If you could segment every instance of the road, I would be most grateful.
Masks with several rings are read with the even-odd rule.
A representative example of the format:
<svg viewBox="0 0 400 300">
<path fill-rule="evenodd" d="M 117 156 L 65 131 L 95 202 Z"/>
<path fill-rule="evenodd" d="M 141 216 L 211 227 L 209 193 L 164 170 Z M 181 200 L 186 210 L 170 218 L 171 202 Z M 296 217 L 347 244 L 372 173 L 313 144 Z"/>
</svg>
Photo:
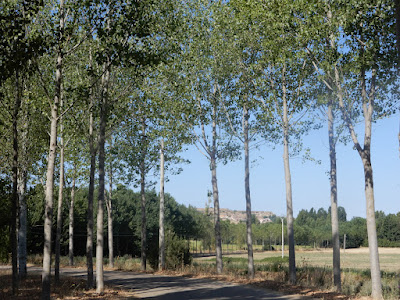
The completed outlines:
<svg viewBox="0 0 400 300">
<path fill-rule="evenodd" d="M 230 299 L 261 300 L 265 299 L 290 300 L 304 300 L 313 298 L 296 295 L 285 295 L 279 292 L 231 283 L 206 279 L 191 278 L 178 276 L 156 275 L 151 274 L 117 271 L 104 271 L 104 277 L 105 283 L 110 284 L 132 291 L 137 298 L 144 299 L 177 300 L 183 300 L 200 299 L 207 300 L 216 299 L 221 300 Z M 86 278 L 86 270 L 75 268 L 62 268 L 60 271 L 61 275 L 71 276 L 81 278 Z M 37 267 L 30 267 L 28 271 L 39 272 L 42 270 Z"/>
</svg>

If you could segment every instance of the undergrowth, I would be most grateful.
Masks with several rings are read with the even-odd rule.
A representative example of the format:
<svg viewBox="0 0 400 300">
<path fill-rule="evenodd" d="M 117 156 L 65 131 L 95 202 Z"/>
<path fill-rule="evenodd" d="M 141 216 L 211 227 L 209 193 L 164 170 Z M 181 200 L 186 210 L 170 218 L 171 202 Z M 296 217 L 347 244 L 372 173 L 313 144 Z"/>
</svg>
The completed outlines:
<svg viewBox="0 0 400 300">
<path fill-rule="evenodd" d="M 334 290 L 332 269 L 327 267 L 322 267 L 310 266 L 305 260 L 297 266 L 297 284 L 303 287 L 310 287 L 325 290 Z M 342 293 L 349 296 L 362 297 L 371 295 L 371 282 L 369 270 L 347 269 L 343 269 L 341 274 L 342 282 Z M 271 280 L 283 283 L 287 283 L 289 278 L 288 261 L 288 257 L 270 257 L 259 260 L 255 260 L 255 269 L 258 280 Z M 224 266 L 223 271 L 223 278 L 235 280 L 243 280 L 247 279 L 247 258 L 239 257 L 223 257 Z M 194 261 L 191 265 L 183 266 L 179 266 L 174 270 L 180 273 L 189 275 L 212 276 L 217 276 L 216 271 L 215 258 L 211 258 L 203 261 Z M 399 299 L 400 292 L 399 288 L 400 278 L 400 274 L 395 272 L 382 272 L 382 288 L 384 299 Z M 127 255 L 120 257 L 115 257 L 114 262 L 114 268 L 118 270 L 127 271 L 140 271 L 140 260 Z M 28 257 L 28 262 L 37 265 L 42 265 L 42 255 L 32 255 Z M 74 266 L 86 267 L 86 261 L 85 257 L 74 257 Z M 68 266 L 68 257 L 61 257 L 61 265 Z M 104 265 L 107 265 L 108 261 L 105 257 Z"/>
</svg>

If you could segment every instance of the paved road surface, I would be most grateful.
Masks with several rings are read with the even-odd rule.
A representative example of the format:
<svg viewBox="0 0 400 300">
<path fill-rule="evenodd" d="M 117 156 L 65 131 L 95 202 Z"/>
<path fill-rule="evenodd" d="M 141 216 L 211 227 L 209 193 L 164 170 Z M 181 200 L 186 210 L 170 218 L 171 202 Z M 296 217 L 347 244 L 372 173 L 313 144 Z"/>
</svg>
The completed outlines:
<svg viewBox="0 0 400 300">
<path fill-rule="evenodd" d="M 248 286 L 206 279 L 201 279 L 173 276 L 158 275 L 117 271 L 105 271 L 104 275 L 104 279 L 107 284 L 112 284 L 119 287 L 133 291 L 136 297 L 143 299 L 180 300 L 203 299 L 203 300 L 214 299 L 223 300 L 227 299 L 248 300 L 264 299 L 291 300 L 303 300 L 312 298 L 296 295 L 284 295 L 278 292 L 264 289 L 260 289 Z M 86 270 L 71 268 L 62 268 L 60 273 L 63 275 L 86 278 Z M 33 267 L 28 270 L 40 272 L 40 268 Z"/>
</svg>

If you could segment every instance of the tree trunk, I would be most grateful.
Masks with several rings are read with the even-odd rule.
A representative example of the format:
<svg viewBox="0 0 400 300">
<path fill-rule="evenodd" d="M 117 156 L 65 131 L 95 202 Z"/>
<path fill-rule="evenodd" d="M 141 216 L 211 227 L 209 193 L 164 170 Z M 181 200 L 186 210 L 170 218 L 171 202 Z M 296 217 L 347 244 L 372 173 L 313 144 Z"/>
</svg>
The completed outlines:
<svg viewBox="0 0 400 300">
<path fill-rule="evenodd" d="M 98 149 L 99 151 L 99 181 L 98 202 L 97 225 L 97 234 L 96 257 L 96 292 L 99 294 L 103 294 L 104 290 L 104 277 L 103 262 L 104 240 L 104 210 L 105 188 L 105 140 L 107 117 L 108 86 L 110 73 L 109 67 L 111 58 L 107 57 L 107 61 L 104 67 L 104 74 L 102 77 L 102 87 L 100 111 L 100 125 Z"/>
<path fill-rule="evenodd" d="M 164 218 L 165 208 L 164 199 L 164 184 L 165 180 L 164 175 L 164 139 L 161 139 L 160 146 L 160 197 L 159 220 L 159 266 L 158 266 L 160 270 L 164 270 L 165 268 L 165 241 Z"/>
<path fill-rule="evenodd" d="M 50 138 L 49 151 L 46 176 L 45 212 L 44 221 L 44 242 L 43 261 L 42 284 L 42 299 L 50 300 L 50 284 L 51 262 L 51 245 L 53 209 L 54 174 L 55 161 L 57 146 L 57 134 L 58 112 L 58 108 L 61 95 L 62 72 L 63 54 L 61 46 L 63 40 L 64 22 L 64 0 L 60 0 L 59 8 L 60 16 L 60 24 L 59 33 L 60 31 L 55 78 L 55 96 L 51 108 L 51 115 Z"/>
<path fill-rule="evenodd" d="M 69 265 L 72 266 L 74 265 L 74 239 L 73 241 L 74 235 L 74 206 L 75 198 L 76 178 L 76 165 L 74 165 L 74 173 L 72 183 L 71 194 L 71 198 L 69 210 Z"/>
<path fill-rule="evenodd" d="M 383 299 L 382 295 L 381 278 L 380 266 L 378 248 L 378 242 L 376 228 L 374 196 L 373 176 L 370 152 L 369 147 L 363 151 L 362 160 L 364 169 L 365 181 L 365 190 L 367 213 L 367 225 L 368 239 L 370 258 L 371 275 L 372 283 L 372 297 L 375 299 Z"/>
<path fill-rule="evenodd" d="M 333 100 L 329 98 L 328 103 L 328 123 L 329 145 L 330 169 L 330 187 L 331 209 L 332 242 L 333 248 L 333 265 L 334 285 L 339 293 L 341 290 L 341 282 L 340 259 L 340 252 L 339 229 L 338 211 L 337 194 L 337 179 L 336 156 L 336 145 L 334 127 Z"/>
<path fill-rule="evenodd" d="M 17 241 L 18 245 L 18 270 L 20 279 L 25 279 L 27 275 L 27 211 L 26 196 L 28 172 L 27 169 L 29 159 L 28 158 L 28 126 L 29 128 L 28 113 L 29 109 L 27 106 L 24 110 L 24 117 L 21 135 L 21 146 L 18 152 L 19 167 L 18 174 L 18 187 L 19 209 L 18 239 Z M 23 100 L 23 92 L 25 87 L 24 83 L 24 79 L 22 76 L 20 86 L 21 104 Z M 26 15 L 24 7 L 23 6 L 22 9 L 24 19 Z M 25 26 L 25 33 L 28 33 L 29 29 L 28 26 Z M 26 101 L 24 105 L 27 105 Z M 17 85 L 18 81 L 16 81 Z"/>
<path fill-rule="evenodd" d="M 110 162 L 109 179 L 109 195 L 107 201 L 107 210 L 108 238 L 109 258 L 109 267 L 112 268 L 114 267 L 114 263 L 113 244 L 113 227 L 112 206 L 112 196 L 113 176 L 113 169 L 112 162 Z"/>
<path fill-rule="evenodd" d="M 60 244 L 61 240 L 62 222 L 62 209 L 63 199 L 64 177 L 64 149 L 63 126 L 63 120 L 61 115 L 59 119 L 60 129 L 60 161 L 59 184 L 58 204 L 57 209 L 57 228 L 56 233 L 55 256 L 55 283 L 58 284 L 59 282 L 60 254 Z M 63 107 L 62 88 L 61 90 L 60 106 L 61 111 Z"/>
<path fill-rule="evenodd" d="M 370 257 L 370 263 L 372 287 L 372 297 L 375 299 L 382 299 L 382 293 L 381 278 L 376 227 L 375 214 L 374 193 L 373 178 L 370 148 L 371 150 L 372 122 L 372 117 L 374 109 L 375 85 L 376 68 L 372 68 L 372 77 L 370 90 L 368 94 L 366 88 L 365 70 L 361 69 L 360 80 L 361 78 L 362 98 L 363 99 L 362 106 L 365 127 L 364 140 L 364 148 L 360 145 L 351 120 L 344 104 L 344 99 L 339 72 L 339 70 L 335 67 L 335 83 L 338 90 L 338 95 L 339 105 L 342 115 L 354 144 L 355 149 L 357 150 L 362 161 L 364 170 L 365 186 L 366 208 L 368 240 Z"/>
<path fill-rule="evenodd" d="M 20 81 L 18 71 L 16 71 L 16 82 L 15 99 L 13 115 L 13 149 L 12 178 L 12 201 L 11 224 L 10 237 L 11 245 L 12 267 L 12 292 L 14 296 L 17 292 L 18 288 L 18 260 L 17 256 L 18 252 L 17 229 L 18 192 L 18 136 L 18 115 L 21 105 L 21 92 Z"/>
<path fill-rule="evenodd" d="M 253 279 L 255 274 L 254 267 L 253 253 L 252 240 L 252 226 L 251 203 L 250 191 L 249 170 L 249 124 L 248 122 L 249 118 L 249 114 L 246 105 L 244 105 L 243 125 L 244 139 L 244 145 L 245 167 L 245 187 L 246 209 L 246 226 L 247 230 L 246 237 L 248 252 L 248 274 L 249 278 Z"/>
<path fill-rule="evenodd" d="M 18 256 L 19 272 L 19 276 L 21 279 L 25 279 L 27 275 L 27 234 L 26 236 L 27 230 L 27 210 L 26 197 L 27 175 L 27 171 L 24 165 L 20 172 L 18 185 L 19 201 L 19 207 L 20 205 L 19 214 L 19 219 L 18 242 Z"/>
<path fill-rule="evenodd" d="M 89 98 L 90 96 L 89 115 L 89 135 L 90 161 L 90 171 L 89 184 L 88 197 L 87 220 L 87 234 L 86 249 L 87 271 L 87 288 L 91 290 L 94 286 L 93 265 L 93 241 L 94 219 L 93 215 L 94 207 L 93 208 L 95 178 L 96 158 L 96 151 L 94 143 L 94 122 L 93 117 L 94 101 L 93 88 L 91 88 Z M 89 54 L 90 68 L 92 63 L 92 57 L 90 49 Z"/>
<path fill-rule="evenodd" d="M 25 279 L 27 275 L 27 205 L 26 200 L 27 178 L 28 174 L 27 172 L 28 158 L 27 147 L 28 139 L 27 141 L 28 131 L 28 107 L 25 110 L 25 115 L 23 123 L 23 129 L 21 135 L 21 148 L 19 152 L 20 161 L 19 165 L 20 165 L 18 181 L 19 212 L 19 219 L 18 242 L 18 251 L 19 279 Z"/>
<path fill-rule="evenodd" d="M 284 152 L 283 156 L 284 164 L 285 178 L 286 194 L 287 216 L 287 233 L 288 237 L 289 257 L 289 281 L 291 284 L 295 284 L 296 280 L 295 251 L 294 239 L 293 218 L 292 189 L 291 180 L 290 166 L 289 159 L 289 129 L 288 110 L 286 88 L 285 83 L 283 83 L 283 118 L 284 126 L 283 130 L 284 132 L 283 136 Z M 283 76 L 283 82 L 285 79 Z"/>
<path fill-rule="evenodd" d="M 211 158 L 211 162 L 212 184 L 213 191 L 214 209 L 214 214 L 215 232 L 216 254 L 216 262 L 217 274 L 222 274 L 223 269 L 222 248 L 221 234 L 220 223 L 220 216 L 219 197 L 218 186 L 217 182 L 216 161 L 215 154 L 213 154 Z"/>
<path fill-rule="evenodd" d="M 147 236 L 146 231 L 147 227 L 146 222 L 146 207 L 145 184 L 145 178 L 146 168 L 145 164 L 146 152 L 146 139 L 147 141 L 146 132 L 146 127 L 145 118 L 142 118 L 142 153 L 140 170 L 141 174 L 141 217 L 142 221 L 141 228 L 141 270 L 144 271 L 146 270 L 146 258 Z"/>
<path fill-rule="evenodd" d="M 221 236 L 220 221 L 220 216 L 219 195 L 217 179 L 217 165 L 216 161 L 217 149 L 217 133 L 216 129 L 217 123 L 217 104 L 215 100 L 213 107 L 212 136 L 212 146 L 210 158 L 210 163 L 212 179 L 213 198 L 214 204 L 214 214 L 215 236 L 216 258 L 216 266 L 217 274 L 222 274 L 223 269 L 222 246 Z"/>
</svg>

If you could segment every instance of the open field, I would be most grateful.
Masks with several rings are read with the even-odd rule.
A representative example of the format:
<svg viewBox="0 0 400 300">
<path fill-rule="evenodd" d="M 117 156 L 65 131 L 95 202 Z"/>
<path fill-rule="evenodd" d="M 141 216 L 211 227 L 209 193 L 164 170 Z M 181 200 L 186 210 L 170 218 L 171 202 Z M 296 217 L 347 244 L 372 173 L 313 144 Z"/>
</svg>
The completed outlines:
<svg viewBox="0 0 400 300">
<path fill-rule="evenodd" d="M 341 267 L 344 269 L 369 269 L 369 252 L 368 248 L 361 248 L 357 249 L 347 249 L 341 252 Z M 296 253 L 298 257 L 296 259 L 298 263 L 305 263 L 314 266 L 324 266 L 328 267 L 332 265 L 332 249 L 327 250 L 315 251 L 309 251 Z M 400 273 L 400 248 L 379 248 L 381 270 L 383 271 Z"/>
<path fill-rule="evenodd" d="M 296 262 L 298 266 L 329 267 L 332 265 L 332 249 L 320 249 L 316 250 L 296 250 Z M 341 265 L 342 269 L 355 269 L 362 270 L 369 269 L 369 253 L 368 248 L 358 248 L 356 249 L 346 249 L 345 251 L 341 250 Z M 381 270 L 383 271 L 400 273 L 400 248 L 379 248 Z M 268 257 L 281 257 L 281 251 L 268 251 L 266 252 L 255 252 L 254 255 L 255 262 Z M 247 258 L 247 252 L 242 254 L 224 255 L 228 257 L 240 257 Z M 209 258 L 195 258 L 194 261 L 200 262 L 203 260 L 209 260 Z M 288 256 L 288 251 L 285 251 L 283 255 Z"/>
<path fill-rule="evenodd" d="M 323 249 L 315 250 L 299 249 L 296 251 L 297 273 L 297 284 L 304 287 L 316 288 L 322 290 L 333 290 L 332 261 L 332 249 Z M 369 272 L 369 252 L 368 248 L 361 248 L 359 249 L 346 249 L 346 251 L 341 250 L 342 284 L 342 292 L 346 295 L 354 297 L 363 297 L 370 296 L 371 292 L 371 282 Z M 400 255 L 400 248 L 379 248 L 382 274 L 382 286 L 385 299 L 399 299 Z M 288 279 L 288 252 L 285 250 L 285 259 L 281 260 L 281 251 L 274 251 L 272 252 L 258 252 L 254 253 L 254 259 L 256 274 L 263 280 L 272 280 L 275 282 L 286 282 Z M 232 273 L 235 277 L 237 274 L 245 277 L 247 270 L 247 253 L 242 253 L 238 254 L 224 255 L 225 267 L 225 272 Z M 210 270 L 214 269 L 215 262 L 215 258 L 212 257 L 194 258 L 194 265 L 201 269 Z"/>
</svg>

